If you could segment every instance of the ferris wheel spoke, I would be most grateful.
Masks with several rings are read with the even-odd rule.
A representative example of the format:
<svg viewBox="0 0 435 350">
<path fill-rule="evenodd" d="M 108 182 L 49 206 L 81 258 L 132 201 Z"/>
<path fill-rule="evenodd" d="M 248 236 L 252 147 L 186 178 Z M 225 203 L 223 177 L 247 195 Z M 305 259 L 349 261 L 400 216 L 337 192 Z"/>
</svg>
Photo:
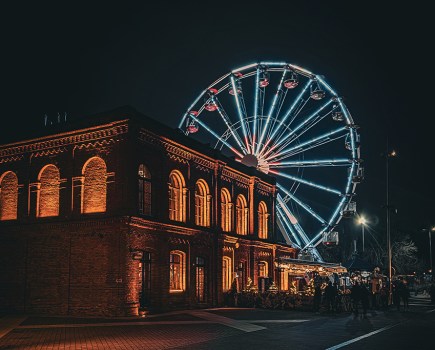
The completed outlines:
<svg viewBox="0 0 435 350">
<path fill-rule="evenodd" d="M 287 121 L 288 117 L 293 113 L 298 105 L 302 102 L 303 98 L 304 95 L 312 83 L 313 82 L 310 78 L 302 90 L 296 98 L 290 107 L 284 115 L 281 120 L 283 124 Z M 280 127 L 276 127 L 276 128 L 272 130 L 271 134 L 268 140 L 268 142 L 265 146 L 272 140 L 274 140 L 276 134 L 280 131 Z M 289 125 L 291 124 L 294 119 L 295 115 L 288 124 Z M 276 139 L 278 140 L 280 139 L 283 132 L 281 132 L 280 136 Z M 307 99 L 305 103 L 309 100 Z"/>
<path fill-rule="evenodd" d="M 297 145 L 270 156 L 266 160 L 270 162 L 271 160 L 279 158 L 279 159 L 283 159 L 305 151 L 312 148 L 334 141 L 339 138 L 346 136 L 347 132 L 337 138 L 331 138 L 331 136 L 347 131 L 347 127 L 344 126 L 319 136 Z"/>
<path fill-rule="evenodd" d="M 233 74 L 230 78 L 231 84 L 232 87 L 234 92 L 234 96 L 236 103 L 238 113 L 243 133 L 244 141 L 247 150 L 249 154 L 251 152 L 250 151 L 248 139 L 248 135 L 245 123 L 246 115 L 246 109 L 243 109 L 244 103 L 243 101 L 243 105 L 242 105 L 239 94 L 237 92 L 237 88 L 235 82 L 235 81 Z"/>
<path fill-rule="evenodd" d="M 291 223 L 297 232 L 299 237 L 301 238 L 305 245 L 306 246 L 302 249 L 304 250 L 308 248 L 311 248 L 313 253 L 317 258 L 319 261 L 323 261 L 323 260 L 316 248 L 312 245 L 309 244 L 310 240 L 305 232 L 298 222 L 296 221 L 295 223 Z M 278 208 L 278 209 L 282 208 L 284 212 L 285 213 L 289 215 L 290 215 L 290 220 L 292 216 L 293 216 L 285 202 L 283 201 L 281 196 L 278 194 L 277 198 L 279 207 Z"/>
<path fill-rule="evenodd" d="M 310 122 L 306 124 L 300 129 L 298 134 L 294 134 L 283 144 L 275 151 L 275 153 L 279 153 L 281 152 L 288 146 L 296 140 L 298 139 L 305 133 L 316 125 L 322 120 L 335 110 L 335 108 L 322 115 L 317 115 L 317 117 L 310 120 Z"/>
<path fill-rule="evenodd" d="M 268 172 L 294 181 L 295 181 L 308 186 L 323 190 L 324 191 L 335 194 L 341 196 L 343 195 L 340 191 L 329 187 L 318 184 L 312 181 L 305 180 L 301 178 L 272 169 Z"/>
<path fill-rule="evenodd" d="M 308 160 L 294 161 L 272 162 L 268 164 L 272 168 L 303 168 L 312 167 L 345 166 L 349 166 L 353 161 L 352 159 L 342 158 L 335 159 L 330 159 Z"/>
<path fill-rule="evenodd" d="M 220 142 L 226 146 L 234 153 L 241 158 L 243 158 L 243 154 L 242 154 L 225 140 L 221 137 L 215 132 L 207 125 L 204 122 L 197 118 L 193 116 L 191 116 L 192 119 L 200 125 L 206 130 Z"/>
<path fill-rule="evenodd" d="M 287 73 L 287 69 L 284 69 L 281 79 L 278 85 L 277 90 L 274 96 L 273 101 L 268 114 L 267 117 L 264 127 L 262 129 L 259 140 L 258 141 L 257 149 L 255 153 L 258 155 L 264 137 L 267 132 L 268 132 L 270 120 L 275 110 L 278 103 L 277 103 L 282 93 L 282 88 L 285 77 Z"/>
<path fill-rule="evenodd" d="M 265 157 L 280 146 L 287 140 L 297 133 L 296 132 L 308 125 L 314 120 L 318 118 L 320 113 L 333 102 L 333 99 L 330 99 L 313 113 L 310 115 L 302 122 L 298 125 L 282 138 L 274 143 L 274 145 L 262 155 Z M 282 150 L 282 147 L 278 148 Z"/>
<path fill-rule="evenodd" d="M 289 240 L 286 239 L 287 243 L 297 245 L 298 248 L 301 248 L 302 244 L 301 241 L 292 225 L 285 216 L 281 208 L 278 208 L 277 211 L 278 225 L 280 229 L 285 236 L 289 238 Z"/>
<path fill-rule="evenodd" d="M 248 153 L 248 151 L 244 145 L 242 140 L 230 120 L 226 112 L 222 106 L 219 100 L 215 97 L 214 100 L 216 104 L 218 112 L 225 124 L 227 128 L 227 129 L 233 137 L 236 142 L 244 154 Z"/>
<path fill-rule="evenodd" d="M 283 200 L 280 194 L 277 195 L 278 209 L 282 211 L 283 217 L 288 226 L 295 228 L 293 229 L 298 233 L 294 236 L 298 236 L 304 244 L 308 244 L 309 240 L 308 236 L 305 233 L 302 228 L 299 224 L 296 218 L 290 209 L 287 205 Z"/>
<path fill-rule="evenodd" d="M 289 197 L 296 203 L 305 210 L 317 220 L 321 223 L 325 225 L 327 224 L 326 220 L 324 219 L 314 211 L 311 207 L 304 203 L 298 198 L 290 192 L 285 189 L 285 188 L 278 184 L 277 183 L 277 187 Z"/>
</svg>

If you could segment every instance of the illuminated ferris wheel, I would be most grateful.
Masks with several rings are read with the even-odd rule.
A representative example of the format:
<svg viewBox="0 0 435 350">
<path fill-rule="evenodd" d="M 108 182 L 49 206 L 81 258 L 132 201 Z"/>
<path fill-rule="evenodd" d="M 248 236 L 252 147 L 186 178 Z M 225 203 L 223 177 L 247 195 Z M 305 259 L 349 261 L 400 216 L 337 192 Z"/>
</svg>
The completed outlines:
<svg viewBox="0 0 435 350">
<path fill-rule="evenodd" d="M 183 115 L 178 127 L 187 135 L 193 135 L 203 141 L 212 141 L 216 148 L 232 155 L 240 162 L 276 177 L 278 190 L 276 210 L 278 227 L 288 242 L 323 261 L 316 247 L 322 242 L 326 244 L 337 242 L 335 229 L 342 217 L 351 216 L 355 211 L 355 204 L 352 200 L 357 185 L 363 177 L 360 155 L 360 138 L 350 113 L 342 99 L 322 77 L 296 65 L 282 62 L 261 62 L 237 68 L 224 75 L 203 90 Z"/>
</svg>

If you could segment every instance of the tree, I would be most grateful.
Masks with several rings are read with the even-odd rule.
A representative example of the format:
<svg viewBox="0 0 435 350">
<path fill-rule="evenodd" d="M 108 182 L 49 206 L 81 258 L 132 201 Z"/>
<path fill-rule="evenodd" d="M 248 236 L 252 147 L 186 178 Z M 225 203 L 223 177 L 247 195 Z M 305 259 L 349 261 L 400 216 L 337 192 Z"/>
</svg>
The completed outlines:
<svg viewBox="0 0 435 350">
<path fill-rule="evenodd" d="M 414 242 L 406 235 L 399 241 L 395 241 L 392 245 L 392 263 L 396 270 L 396 274 L 408 274 L 414 272 L 419 266 L 419 261 L 417 255 L 418 250 Z"/>
</svg>

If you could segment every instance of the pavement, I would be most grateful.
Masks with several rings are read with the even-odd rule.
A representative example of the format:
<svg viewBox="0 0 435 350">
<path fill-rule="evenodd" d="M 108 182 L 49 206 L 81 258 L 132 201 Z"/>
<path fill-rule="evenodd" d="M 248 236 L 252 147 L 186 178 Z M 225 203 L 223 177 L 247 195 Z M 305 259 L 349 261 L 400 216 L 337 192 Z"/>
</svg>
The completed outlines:
<svg viewBox="0 0 435 350">
<path fill-rule="evenodd" d="M 270 310 L 250 308 L 220 308 L 200 310 L 183 310 L 161 314 L 149 315 L 145 318 L 96 318 L 23 315 L 3 315 L 0 319 L 0 349 L 172 349 L 244 349 L 248 348 L 263 349 L 337 349 L 341 348 L 356 349 L 362 348 L 367 349 L 376 348 L 383 344 L 388 348 L 396 342 L 395 349 L 412 347 L 418 349 L 435 349 L 431 343 L 427 348 L 424 342 L 425 334 L 433 338 L 435 327 L 435 305 L 431 304 L 427 295 L 411 296 L 409 310 L 398 310 L 392 306 L 387 310 L 369 310 L 366 318 L 354 315 L 348 312 L 336 313 L 290 310 Z"/>
</svg>

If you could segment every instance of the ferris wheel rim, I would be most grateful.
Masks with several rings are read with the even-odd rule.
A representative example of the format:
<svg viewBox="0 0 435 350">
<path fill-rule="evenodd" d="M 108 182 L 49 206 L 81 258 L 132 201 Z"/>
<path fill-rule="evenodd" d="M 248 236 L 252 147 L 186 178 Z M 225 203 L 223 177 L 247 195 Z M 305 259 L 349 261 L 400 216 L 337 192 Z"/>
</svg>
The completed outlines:
<svg viewBox="0 0 435 350">
<path fill-rule="evenodd" d="M 267 172 L 277 177 L 277 183 L 281 184 L 278 179 L 282 176 L 293 181 L 292 188 L 298 182 L 296 189 L 302 184 L 335 194 L 341 197 L 331 216 L 327 220 L 310 211 L 309 205 L 300 205 L 303 209 L 322 223 L 324 227 L 316 234 L 309 238 L 300 233 L 303 242 L 299 242 L 300 246 L 305 249 L 310 246 L 316 246 L 319 242 L 319 237 L 326 231 L 331 231 L 343 218 L 342 212 L 352 199 L 355 194 L 357 183 L 352 180 L 360 168 L 360 151 L 358 137 L 353 119 L 343 100 L 326 81 L 323 76 L 315 74 L 297 65 L 284 62 L 276 62 L 263 61 L 236 68 L 221 76 L 200 93 L 181 118 L 179 128 L 182 129 L 187 118 L 201 126 L 217 139 L 215 148 L 227 147 L 242 161 L 250 153 L 259 159 L 263 155 L 268 166 Z M 284 166 L 297 168 L 323 166 L 340 166 L 348 168 L 348 173 L 343 190 L 338 190 L 310 182 L 287 174 L 283 174 L 276 170 L 286 168 Z M 287 162 L 282 160 L 335 141 L 340 138 L 345 138 L 351 153 L 347 159 L 328 159 L 318 160 L 312 159 L 305 162 Z M 264 113 L 264 100 L 261 113 L 257 109 L 259 89 L 258 84 L 259 72 L 283 72 L 271 106 L 268 113 Z M 282 91 L 284 79 L 288 72 L 296 73 L 307 80 L 305 86 L 286 113 L 283 119 L 278 118 L 286 96 L 287 91 Z M 308 132 L 335 110 L 340 112 L 346 125 L 307 141 L 302 144 L 305 148 L 301 147 L 300 138 L 304 133 Z M 289 126 L 296 117 L 304 108 L 309 98 L 302 98 L 309 88 L 312 95 L 314 83 L 319 89 L 315 99 L 322 100 L 328 91 L 329 100 L 299 124 L 294 132 Z M 217 110 L 227 127 L 224 133 L 216 133 L 203 121 L 199 117 L 204 110 L 206 102 L 199 108 L 196 115 L 190 114 L 202 99 L 216 105 L 210 109 Z M 254 112 L 249 116 L 245 104 L 241 82 L 254 76 L 256 82 Z M 219 106 L 220 102 L 219 95 L 228 90 L 232 90 L 237 110 L 236 121 L 231 120 L 223 106 Z M 280 157 L 273 154 L 267 147 L 271 141 L 279 132 L 278 139 L 273 146 L 283 152 Z M 331 103 L 335 108 L 319 118 L 320 113 L 325 109 L 330 108 Z M 277 205 L 277 209 L 283 208 L 286 203 L 281 199 Z M 283 216 L 284 210 L 277 210 L 277 219 Z M 277 106 L 279 94 L 284 94 L 283 99 L 279 101 L 281 105 Z M 285 124 L 286 120 L 293 113 L 292 119 L 289 124 Z M 257 122 L 262 128 L 261 133 L 256 130 Z M 287 147 L 296 140 L 299 144 L 295 146 Z M 284 194 L 283 187 L 279 184 L 279 191 Z M 301 107 L 297 105 L 303 100 L 305 104 Z M 293 192 L 293 201 L 299 203 Z M 272 114 L 279 108 L 276 117 Z M 283 197 L 288 201 L 289 193 Z M 290 209 L 286 207 L 286 212 L 291 213 Z M 303 231 L 302 227 L 293 229 Z M 301 129 L 300 135 L 295 133 Z M 331 138 L 337 133 L 337 138 Z"/>
</svg>

